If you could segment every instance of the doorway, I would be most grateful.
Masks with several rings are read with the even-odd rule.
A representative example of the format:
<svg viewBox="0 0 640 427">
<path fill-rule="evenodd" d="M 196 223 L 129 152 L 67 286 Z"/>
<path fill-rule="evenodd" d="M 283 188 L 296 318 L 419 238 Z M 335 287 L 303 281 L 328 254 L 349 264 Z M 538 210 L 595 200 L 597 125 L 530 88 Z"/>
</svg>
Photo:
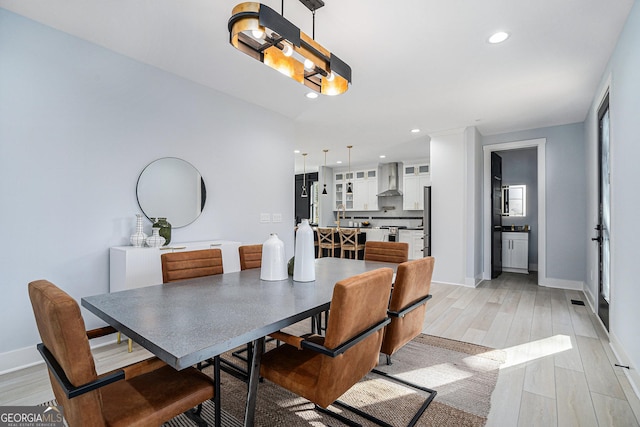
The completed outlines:
<svg viewBox="0 0 640 427">
<path fill-rule="evenodd" d="M 483 146 L 484 154 L 483 193 L 488 196 L 483 198 L 484 202 L 483 239 L 484 244 L 483 253 L 485 254 L 483 264 L 483 280 L 491 280 L 491 244 L 493 231 L 492 224 L 492 212 L 491 207 L 492 203 L 491 194 L 492 183 L 491 166 L 491 154 L 496 151 L 502 151 L 525 148 L 537 148 L 537 175 L 538 197 L 538 284 L 545 283 L 546 279 L 546 198 L 545 189 L 546 175 L 545 152 L 546 138 L 535 139 L 488 145 Z"/>
<path fill-rule="evenodd" d="M 610 178 L 610 163 L 609 159 L 610 137 L 610 126 L 609 95 L 607 92 L 598 111 L 598 121 L 599 131 L 598 136 L 599 190 L 598 202 L 599 208 L 598 223 L 596 227 L 597 236 L 591 239 L 598 242 L 599 280 L 598 305 L 597 312 L 605 327 L 609 330 L 610 277 Z"/>
</svg>

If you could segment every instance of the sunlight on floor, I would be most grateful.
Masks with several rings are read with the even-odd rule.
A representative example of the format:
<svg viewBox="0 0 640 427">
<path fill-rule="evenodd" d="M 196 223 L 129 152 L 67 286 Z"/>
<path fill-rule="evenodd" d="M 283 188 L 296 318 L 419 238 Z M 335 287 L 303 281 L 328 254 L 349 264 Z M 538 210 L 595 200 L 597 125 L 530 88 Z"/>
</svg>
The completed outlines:
<svg viewBox="0 0 640 427">
<path fill-rule="evenodd" d="M 505 363 L 500 366 L 500 370 L 548 356 L 560 353 L 572 349 L 571 338 L 566 335 L 558 335 L 503 349 L 507 354 L 507 359 Z"/>
</svg>

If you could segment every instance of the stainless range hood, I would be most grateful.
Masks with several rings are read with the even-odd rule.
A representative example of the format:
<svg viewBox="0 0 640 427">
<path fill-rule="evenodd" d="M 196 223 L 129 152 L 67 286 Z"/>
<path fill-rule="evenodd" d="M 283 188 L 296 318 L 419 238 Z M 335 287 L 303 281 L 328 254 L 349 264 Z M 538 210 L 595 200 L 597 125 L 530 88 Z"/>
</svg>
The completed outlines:
<svg viewBox="0 0 640 427">
<path fill-rule="evenodd" d="M 398 188 L 398 163 L 394 163 L 380 164 L 380 179 L 379 184 L 382 191 L 376 196 L 383 197 L 398 196 L 402 196 L 402 192 Z"/>
</svg>

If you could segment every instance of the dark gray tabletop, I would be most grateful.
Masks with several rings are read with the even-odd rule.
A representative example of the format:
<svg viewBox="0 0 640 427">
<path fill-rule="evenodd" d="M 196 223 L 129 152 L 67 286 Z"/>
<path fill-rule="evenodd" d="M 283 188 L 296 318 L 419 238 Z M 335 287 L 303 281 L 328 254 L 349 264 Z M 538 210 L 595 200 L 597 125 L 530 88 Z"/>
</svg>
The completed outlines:
<svg viewBox="0 0 640 427">
<path fill-rule="evenodd" d="M 260 280 L 260 269 L 252 269 L 244 271 L 134 289 L 82 298 L 81 305 L 150 351 L 168 364 L 179 370 L 220 354 L 269 334 L 325 310 L 329 307 L 334 285 L 339 280 L 367 271 L 389 266 L 395 270 L 396 264 L 333 258 L 321 258 L 316 260 L 316 280 L 312 282 L 295 282 L 291 279 L 273 282 Z"/>
</svg>

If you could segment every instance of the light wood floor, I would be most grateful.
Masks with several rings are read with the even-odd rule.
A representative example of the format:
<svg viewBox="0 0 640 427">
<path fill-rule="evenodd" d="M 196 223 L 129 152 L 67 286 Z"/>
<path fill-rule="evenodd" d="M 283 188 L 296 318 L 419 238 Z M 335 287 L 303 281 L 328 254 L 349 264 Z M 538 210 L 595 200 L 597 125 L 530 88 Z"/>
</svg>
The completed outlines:
<svg viewBox="0 0 640 427">
<path fill-rule="evenodd" d="M 572 299 L 587 301 L 581 292 L 537 287 L 535 274 L 527 275 L 504 273 L 497 279 L 484 282 L 477 289 L 433 283 L 431 292 L 433 296 L 428 305 L 424 333 L 504 349 L 507 354 L 507 360 L 500 372 L 497 385 L 492 397 L 492 406 L 487 426 L 639 426 L 640 402 L 633 392 L 621 368 L 614 367 L 615 359 L 609 346 L 606 333 L 588 307 L 570 304 Z M 43 365 L 0 376 L 0 405 L 31 405 L 41 403 L 53 398 L 46 371 Z M 94 350 L 98 372 L 102 372 L 148 357 L 149 353 L 135 344 L 133 354 L 126 353 L 126 343 L 119 346 L 113 344 Z"/>
</svg>

